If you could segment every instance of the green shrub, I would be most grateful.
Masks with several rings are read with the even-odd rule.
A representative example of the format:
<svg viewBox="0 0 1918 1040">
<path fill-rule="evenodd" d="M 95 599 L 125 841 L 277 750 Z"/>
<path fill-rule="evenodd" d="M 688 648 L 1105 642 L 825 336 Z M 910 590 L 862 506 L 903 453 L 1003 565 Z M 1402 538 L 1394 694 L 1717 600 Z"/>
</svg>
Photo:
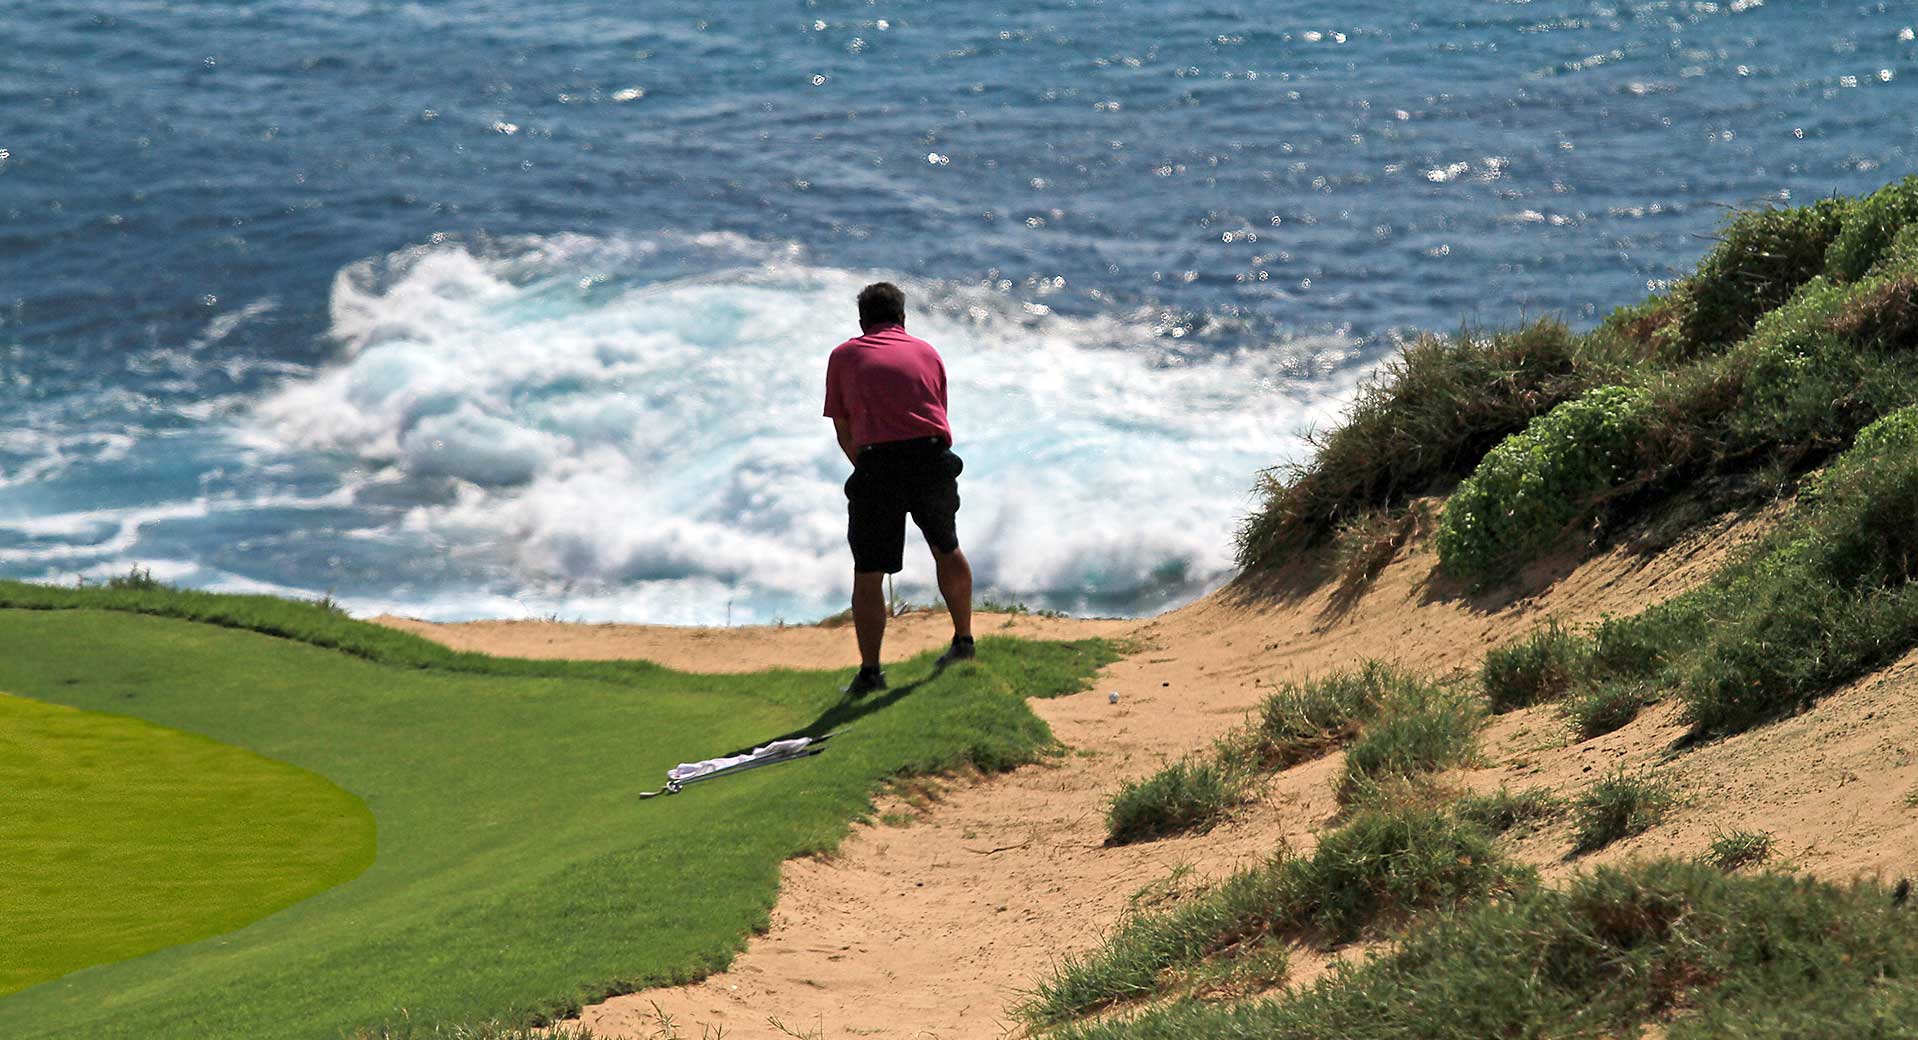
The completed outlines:
<svg viewBox="0 0 1918 1040">
<path fill-rule="evenodd" d="M 1695 273 L 1680 282 L 1672 294 L 1677 317 L 1668 351 L 1681 358 L 1731 344 L 1749 334 L 1759 317 L 1786 301 L 1798 287 L 1824 270 L 1827 251 L 1852 205 L 1849 200 L 1832 199 L 1801 208 L 1751 210 L 1736 213 L 1726 225 L 1718 243 L 1700 263 Z"/>
<path fill-rule="evenodd" d="M 1494 576 L 1512 562 L 1547 546 L 1632 467 L 1635 447 L 1649 413 L 1650 394 L 1640 388 L 1614 386 L 1601 388 L 1558 406 L 1494 448 L 1447 502 L 1436 538 L 1441 562 L 1454 573 L 1477 578 Z"/>
<path fill-rule="evenodd" d="M 1244 745 L 1248 768 L 1283 769 L 1331 750 L 1356 736 L 1362 723 L 1376 716 L 1383 704 L 1419 680 L 1379 661 L 1365 661 L 1356 672 L 1342 672 L 1300 683 L 1289 683 L 1263 701 Z"/>
<path fill-rule="evenodd" d="M 1353 805 L 1374 791 L 1448 768 L 1467 765 L 1476 758 L 1476 735 L 1482 716 L 1478 701 L 1467 693 L 1431 683 L 1415 683 L 1402 687 L 1387 701 L 1377 719 L 1365 725 L 1358 739 L 1348 747 L 1338 794 L 1341 805 Z"/>
<path fill-rule="evenodd" d="M 1108 844 L 1119 845 L 1191 831 L 1205 832 L 1222 820 L 1231 809 L 1247 801 L 1252 785 L 1248 775 L 1227 765 L 1201 759 L 1185 758 L 1142 780 L 1127 782 L 1112 800 L 1107 811 Z"/>
<path fill-rule="evenodd" d="M 1621 771 L 1596 781 L 1574 802 L 1575 836 L 1574 853 L 1594 852 L 1622 838 L 1642 833 L 1658 823 L 1673 803 L 1674 797 L 1668 785 L 1652 776 L 1630 776 Z"/>
<path fill-rule="evenodd" d="M 1238 560 L 1247 570 L 1276 565 L 1290 558 L 1290 550 L 1310 546 L 1367 511 L 1392 507 L 1419 495 L 1438 491 L 1469 472 L 1488 449 L 1541 413 L 1591 387 L 1615 380 L 1628 364 L 1609 337 L 1580 339 L 1559 322 L 1540 321 L 1516 330 L 1486 335 L 1463 332 L 1455 337 L 1420 336 L 1361 385 L 1341 424 L 1314 440 L 1312 456 L 1305 462 L 1270 470 L 1261 477 L 1262 507 L 1245 521 L 1238 534 Z"/>
<path fill-rule="evenodd" d="M 1495 835 L 1502 835 L 1521 825 L 1534 825 L 1562 814 L 1566 808 L 1563 801 L 1544 788 L 1532 788 L 1514 793 L 1502 786 L 1495 792 L 1487 795 L 1467 796 L 1458 800 L 1452 809 L 1455 814 Z"/>
<path fill-rule="evenodd" d="M 1878 261 L 1904 227 L 1918 218 L 1918 176 L 1910 176 L 1855 202 L 1843 222 L 1843 226 L 1831 243 L 1825 259 L 1826 274 L 1835 279 L 1847 282 L 1864 277 Z"/>
<path fill-rule="evenodd" d="M 1570 687 L 1588 653 L 1588 641 L 1562 629 L 1553 619 L 1523 639 L 1491 650 L 1485 656 L 1481 670 L 1481 683 L 1493 711 L 1501 713 L 1556 698 Z"/>
<path fill-rule="evenodd" d="M 1489 835 L 1475 825 L 1421 807 L 1398 806 L 1361 813 L 1323 838 L 1309 858 L 1282 858 L 1232 876 L 1212 890 L 1168 912 L 1131 916 L 1101 947 L 1082 956 L 1067 956 L 1016 1012 L 1033 1025 L 1051 1025 L 1126 1001 L 1156 995 L 1177 986 L 1177 971 L 1190 970 L 1228 950 L 1268 948 L 1273 937 L 1315 937 L 1332 944 L 1351 940 L 1370 928 L 1399 920 L 1420 909 L 1458 906 L 1494 894 L 1529 890 L 1537 881 L 1530 869 L 1508 863 L 1498 854 Z"/>
<path fill-rule="evenodd" d="M 1635 719 L 1642 709 L 1655 701 L 1654 696 L 1643 683 L 1626 681 L 1601 683 L 1584 688 L 1564 702 L 1563 709 L 1580 740 L 1589 740 L 1620 729 Z"/>
<path fill-rule="evenodd" d="M 1760 864 L 1769 859 L 1773 851 L 1774 837 L 1771 833 L 1736 830 L 1717 835 L 1702 860 L 1722 871 L 1731 872 L 1747 866 Z"/>
</svg>

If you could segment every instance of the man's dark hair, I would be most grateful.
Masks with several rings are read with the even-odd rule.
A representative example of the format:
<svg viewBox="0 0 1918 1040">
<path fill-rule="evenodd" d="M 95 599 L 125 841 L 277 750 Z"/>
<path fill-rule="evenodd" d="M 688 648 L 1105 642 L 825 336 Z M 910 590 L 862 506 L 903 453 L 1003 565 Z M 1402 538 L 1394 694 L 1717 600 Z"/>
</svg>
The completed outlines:
<svg viewBox="0 0 1918 1040">
<path fill-rule="evenodd" d="M 903 291 L 889 281 L 870 284 L 862 289 L 857 298 L 860 325 L 865 330 L 888 324 L 903 325 L 905 320 L 905 297 Z"/>
</svg>

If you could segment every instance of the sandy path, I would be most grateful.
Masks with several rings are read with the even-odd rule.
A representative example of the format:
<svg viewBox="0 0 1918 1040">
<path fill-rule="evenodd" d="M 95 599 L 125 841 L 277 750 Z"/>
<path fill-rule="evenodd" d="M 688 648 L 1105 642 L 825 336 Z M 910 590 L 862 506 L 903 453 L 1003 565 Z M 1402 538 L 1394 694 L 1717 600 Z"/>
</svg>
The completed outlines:
<svg viewBox="0 0 1918 1040">
<path fill-rule="evenodd" d="M 715 673 L 759 671 L 778 668 L 815 669 L 854 668 L 860 662 L 851 626 L 816 626 L 681 627 L 621 624 L 578 624 L 528 620 L 437 623 L 383 615 L 372 620 L 430 638 L 460 650 L 478 651 L 498 656 L 586 660 L 643 659 L 681 670 Z M 1050 640 L 1116 636 L 1138 627 L 1139 621 L 1059 618 L 1030 615 L 982 614 L 975 617 L 975 636 L 1001 635 Z M 944 612 L 915 611 L 889 621 L 883 659 L 892 662 L 946 646 L 953 632 Z"/>
<path fill-rule="evenodd" d="M 1103 847 L 1103 805 L 1118 785 L 1207 744 L 1242 718 L 1274 682 L 1335 670 L 1372 655 L 1438 674 L 1475 668 L 1487 646 L 1520 636 L 1550 615 L 1570 623 L 1636 610 L 1695 584 L 1756 527 L 1703 533 L 1654 558 L 1616 553 L 1531 576 L 1546 591 L 1506 603 L 1476 603 L 1431 588 L 1432 553 L 1422 548 L 1392 565 L 1358 603 L 1336 609 L 1331 586 L 1270 600 L 1225 592 L 1146 624 L 1017 621 L 1019 635 L 1132 634 L 1144 649 L 1104 670 L 1093 693 L 1033 703 L 1071 752 L 1058 762 L 954 786 L 910 827 L 859 827 L 833 859 L 789 862 L 768 933 L 755 936 L 728 971 L 694 984 L 624 996 L 585 1010 L 580 1021 L 607 1036 L 662 1036 L 662 1012 L 685 1037 L 721 1028 L 734 1039 L 805 1035 L 995 1039 L 1014 1026 L 1009 1007 L 1060 954 L 1093 947 L 1138 891 L 1186 866 L 1196 880 L 1266 858 L 1282 843 L 1303 851 L 1334 808 L 1328 782 L 1340 766 L 1336 755 L 1278 775 L 1259 806 L 1210 834 L 1112 849 Z M 1697 790 L 1674 824 L 1604 855 L 1701 849 L 1723 819 L 1767 816 L 1762 802 L 1783 798 L 1810 830 L 1783 843 L 1833 864 L 1883 868 L 1886 857 L 1817 843 L 1818 820 L 1849 814 L 1857 840 L 1918 839 L 1903 817 L 1865 828 L 1859 818 L 1904 797 L 1881 786 L 1854 812 L 1836 803 L 1873 756 L 1898 755 L 1901 786 L 1918 775 L 1906 746 L 1891 749 L 1843 720 L 1807 715 L 1799 732 L 1784 725 L 1695 752 L 1678 776 Z M 764 664 L 848 664 L 852 634 L 844 629 L 649 629 L 506 624 L 427 629 L 472 650 L 572 656 L 641 656 L 710 669 L 716 656 L 750 669 Z M 1462 778 L 1476 787 L 1548 783 L 1571 792 L 1617 762 L 1649 762 L 1672 737 L 1669 707 L 1591 745 L 1570 746 L 1549 707 L 1497 719 L 1486 737 L 1486 767 Z M 1822 747 L 1812 781 L 1756 766 L 1764 741 L 1784 741 L 1793 754 Z M 1868 684 L 1856 712 L 1894 710 L 1910 734 L 1912 697 Z M 1522 850 L 1553 873 L 1564 871 L 1562 833 L 1545 833 Z M 940 617 L 901 627 L 898 652 L 945 641 Z M 1294 980 L 1317 975 L 1326 957 L 1300 957 Z M 1715 784 L 1711 772 L 1745 768 L 1742 785 Z"/>
</svg>

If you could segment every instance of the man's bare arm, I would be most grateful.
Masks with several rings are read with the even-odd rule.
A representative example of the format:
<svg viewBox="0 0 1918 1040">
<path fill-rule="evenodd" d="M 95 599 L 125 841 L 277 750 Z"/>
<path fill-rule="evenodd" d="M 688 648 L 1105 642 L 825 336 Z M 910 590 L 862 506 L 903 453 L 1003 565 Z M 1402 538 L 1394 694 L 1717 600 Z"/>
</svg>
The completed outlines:
<svg viewBox="0 0 1918 1040">
<path fill-rule="evenodd" d="M 850 463 L 856 464 L 857 448 L 853 440 L 851 424 L 848 419 L 834 416 L 833 421 L 838 443 Z"/>
</svg>

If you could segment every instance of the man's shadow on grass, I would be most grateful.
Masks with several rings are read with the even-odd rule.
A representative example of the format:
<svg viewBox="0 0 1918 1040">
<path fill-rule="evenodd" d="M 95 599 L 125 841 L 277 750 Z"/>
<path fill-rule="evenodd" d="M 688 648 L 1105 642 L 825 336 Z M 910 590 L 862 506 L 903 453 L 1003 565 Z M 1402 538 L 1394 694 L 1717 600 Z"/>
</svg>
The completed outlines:
<svg viewBox="0 0 1918 1040">
<path fill-rule="evenodd" d="M 807 737 L 815 740 L 839 732 L 860 719 L 889 707 L 943 674 L 946 666 L 935 664 L 930 672 L 920 679 L 887 689 L 877 694 L 860 697 L 844 694 L 809 724 L 778 736 L 759 741 L 752 745 L 727 753 L 726 757 L 749 753 L 755 749 L 776 741 Z"/>
</svg>

